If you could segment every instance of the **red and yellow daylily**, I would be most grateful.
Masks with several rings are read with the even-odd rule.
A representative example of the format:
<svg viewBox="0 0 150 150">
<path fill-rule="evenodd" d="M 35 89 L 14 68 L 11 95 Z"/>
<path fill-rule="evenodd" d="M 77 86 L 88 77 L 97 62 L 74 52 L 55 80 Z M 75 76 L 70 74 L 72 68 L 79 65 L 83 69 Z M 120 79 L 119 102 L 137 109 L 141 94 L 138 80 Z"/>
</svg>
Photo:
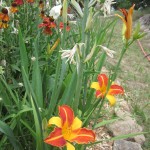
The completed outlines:
<svg viewBox="0 0 150 150">
<path fill-rule="evenodd" d="M 109 90 L 108 91 L 107 93 L 108 81 L 109 81 L 107 76 L 104 74 L 99 74 L 97 78 L 98 82 L 92 82 L 91 87 L 92 88 L 96 89 L 96 97 L 99 98 L 104 98 L 105 95 L 106 97 L 109 101 L 110 105 L 112 106 L 116 103 L 116 99 L 115 99 L 114 95 L 120 94 L 124 94 L 124 89 L 120 86 L 116 84 L 113 84 L 111 85 Z"/>
<path fill-rule="evenodd" d="M 58 126 L 54 128 L 54 129 L 50 134 L 44 141 L 45 143 L 58 147 L 62 147 L 66 146 L 67 148 L 67 150 L 75 150 L 75 148 L 71 143 L 71 142 L 75 142 L 79 144 L 85 144 L 90 142 L 94 142 L 95 140 L 95 134 L 93 131 L 86 128 L 81 128 L 82 124 L 82 122 L 79 118 L 74 116 L 74 112 L 73 111 L 70 107 L 66 105 L 61 105 L 63 106 L 59 106 L 59 117 L 53 117 L 49 120 L 48 125 L 49 126 L 54 125 Z"/>
<path fill-rule="evenodd" d="M 127 10 L 123 8 L 124 9 L 120 9 L 121 12 L 123 13 L 124 17 L 123 17 L 118 14 L 116 14 L 117 17 L 118 15 L 119 19 L 120 17 L 123 22 L 124 23 L 123 28 L 123 35 L 125 36 L 126 40 L 129 40 L 131 36 L 132 30 L 132 16 L 135 5 L 134 3 L 132 7 L 131 6 L 128 12 Z"/>
</svg>

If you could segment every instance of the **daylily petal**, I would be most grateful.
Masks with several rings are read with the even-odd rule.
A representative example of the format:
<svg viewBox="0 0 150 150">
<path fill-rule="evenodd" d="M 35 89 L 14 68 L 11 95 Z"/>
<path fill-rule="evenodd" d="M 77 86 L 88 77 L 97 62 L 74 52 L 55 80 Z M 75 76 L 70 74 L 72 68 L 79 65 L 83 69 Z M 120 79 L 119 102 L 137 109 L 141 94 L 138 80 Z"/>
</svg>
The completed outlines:
<svg viewBox="0 0 150 150">
<path fill-rule="evenodd" d="M 116 101 L 115 97 L 111 95 L 106 95 L 106 97 L 109 101 L 110 105 L 113 106 L 115 105 Z"/>
<path fill-rule="evenodd" d="M 96 98 L 99 98 L 104 96 L 104 94 L 99 90 L 97 90 L 96 93 Z"/>
<path fill-rule="evenodd" d="M 66 124 L 69 126 L 71 126 L 73 122 L 74 118 L 74 113 L 72 109 L 68 106 L 66 105 L 61 105 L 63 106 L 59 106 L 59 114 L 62 121 L 62 127 L 65 123 Z"/>
<path fill-rule="evenodd" d="M 100 90 L 100 87 L 98 82 L 92 82 L 91 87 L 89 88 L 93 88 L 97 90 Z"/>
<path fill-rule="evenodd" d="M 66 141 L 63 137 L 62 133 L 62 129 L 60 128 L 55 128 L 53 132 L 51 132 L 49 136 L 43 141 L 46 143 L 54 146 L 61 147 L 62 147 L 66 145 Z"/>
<path fill-rule="evenodd" d="M 62 124 L 61 118 L 59 117 L 53 117 L 51 118 L 50 118 L 48 122 L 48 126 L 55 125 L 56 125 L 56 126 L 61 128 Z"/>
<path fill-rule="evenodd" d="M 77 132 L 76 137 L 75 137 L 69 141 L 74 142 L 75 142 L 79 144 L 85 144 L 90 142 L 94 142 L 95 140 L 95 133 L 91 130 L 89 130 L 85 128 L 81 128 L 80 130 L 76 131 L 73 132 Z"/>
<path fill-rule="evenodd" d="M 135 4 L 129 9 L 127 19 L 127 31 L 125 35 L 126 39 L 130 39 L 132 31 L 132 17 L 133 11 Z"/>
<path fill-rule="evenodd" d="M 109 95 L 115 95 L 120 94 L 124 94 L 124 90 L 121 86 L 117 85 L 113 84 L 115 85 L 111 85 L 110 90 L 108 92 Z"/>
<path fill-rule="evenodd" d="M 72 130 L 76 130 L 82 127 L 82 122 L 78 117 L 74 117 L 76 118 L 73 120 L 72 126 Z"/>
<path fill-rule="evenodd" d="M 68 150 L 75 150 L 75 148 L 72 144 L 71 145 L 68 141 L 66 145 L 67 149 Z"/>
<path fill-rule="evenodd" d="M 101 89 L 102 88 L 107 87 L 108 81 L 108 77 L 104 74 L 99 74 L 97 80 L 98 78 L 98 81 Z"/>
</svg>

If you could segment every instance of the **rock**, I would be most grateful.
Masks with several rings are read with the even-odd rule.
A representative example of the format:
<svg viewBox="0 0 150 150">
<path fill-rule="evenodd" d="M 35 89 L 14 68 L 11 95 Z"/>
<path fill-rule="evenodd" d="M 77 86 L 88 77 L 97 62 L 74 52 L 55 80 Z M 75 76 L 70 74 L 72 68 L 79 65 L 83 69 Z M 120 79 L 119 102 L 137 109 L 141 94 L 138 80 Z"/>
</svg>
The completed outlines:
<svg viewBox="0 0 150 150">
<path fill-rule="evenodd" d="M 115 113 L 118 117 L 122 119 L 123 120 L 119 120 L 111 124 L 110 124 L 107 126 L 109 130 L 110 130 L 113 135 L 113 136 L 117 136 L 127 134 L 142 132 L 142 130 L 143 130 L 141 126 L 137 124 L 135 119 L 132 117 L 130 109 L 127 102 L 125 101 L 119 101 L 119 108 L 117 108 L 115 109 Z M 130 138 L 131 140 L 136 142 L 142 145 L 145 141 L 145 139 L 144 135 L 140 134 L 142 135 L 138 135 L 132 138 Z"/>
<path fill-rule="evenodd" d="M 114 136 L 117 136 L 126 134 L 135 133 L 142 132 L 142 130 L 141 126 L 140 126 L 135 122 L 136 121 L 131 119 L 129 120 L 117 121 L 113 123 L 108 125 L 108 129 L 112 132 Z"/>
<path fill-rule="evenodd" d="M 114 142 L 113 149 L 114 150 L 142 150 L 141 145 L 137 143 L 123 140 L 117 140 Z"/>
</svg>

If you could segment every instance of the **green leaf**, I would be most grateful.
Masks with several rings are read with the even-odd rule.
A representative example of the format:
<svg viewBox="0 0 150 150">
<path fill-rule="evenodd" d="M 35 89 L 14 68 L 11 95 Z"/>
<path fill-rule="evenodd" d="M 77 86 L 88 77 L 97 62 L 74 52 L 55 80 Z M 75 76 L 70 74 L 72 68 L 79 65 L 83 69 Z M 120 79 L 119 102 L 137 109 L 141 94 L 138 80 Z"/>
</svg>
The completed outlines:
<svg viewBox="0 0 150 150">
<path fill-rule="evenodd" d="M 111 140 L 116 140 L 125 139 L 137 136 L 137 135 L 146 134 L 149 132 L 140 132 L 138 133 L 134 133 L 122 135 L 117 136 L 110 139 Z"/>
<path fill-rule="evenodd" d="M 105 120 L 99 123 L 94 126 L 94 129 L 100 127 L 114 122 L 120 119 L 121 118 L 114 118 L 116 119 L 106 120 Z"/>
<path fill-rule="evenodd" d="M 6 135 L 10 142 L 13 146 L 15 150 L 20 150 L 21 148 L 20 144 L 19 143 L 15 137 L 11 128 L 4 122 L 0 121 L 0 132 L 1 132 Z"/>
<path fill-rule="evenodd" d="M 27 74 L 28 74 L 28 65 L 29 67 L 28 62 L 27 51 L 25 45 L 21 30 L 19 27 L 19 46 L 21 61 L 21 66 L 23 66 L 24 67 Z"/>
<path fill-rule="evenodd" d="M 43 108 L 43 99 L 42 86 L 42 82 L 40 70 L 38 59 L 38 50 L 39 46 L 38 42 L 39 38 L 39 34 L 38 34 L 34 42 L 34 54 L 36 59 L 33 63 L 33 67 L 32 80 L 32 86 L 35 93 L 36 98 L 38 106 L 39 107 Z"/>
</svg>

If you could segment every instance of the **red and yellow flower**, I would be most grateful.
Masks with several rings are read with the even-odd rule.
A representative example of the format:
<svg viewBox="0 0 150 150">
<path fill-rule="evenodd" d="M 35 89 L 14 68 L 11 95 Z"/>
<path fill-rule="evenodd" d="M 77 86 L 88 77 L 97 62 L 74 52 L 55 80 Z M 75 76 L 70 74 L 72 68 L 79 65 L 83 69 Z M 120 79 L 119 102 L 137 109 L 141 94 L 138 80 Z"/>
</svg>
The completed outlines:
<svg viewBox="0 0 150 150">
<path fill-rule="evenodd" d="M 107 76 L 104 74 L 99 74 L 97 78 L 98 82 L 92 82 L 91 87 L 92 88 L 96 89 L 96 97 L 99 98 L 104 98 L 105 95 L 106 97 L 109 101 L 110 105 L 112 106 L 116 103 L 116 99 L 115 99 L 114 95 L 123 94 L 124 94 L 124 89 L 120 86 L 116 84 L 112 84 L 109 89 L 107 93 L 108 81 L 109 81 Z"/>
<path fill-rule="evenodd" d="M 121 17 L 121 21 L 122 20 L 124 24 L 123 29 L 123 35 L 125 36 L 126 40 L 129 40 L 131 36 L 132 32 L 132 18 L 133 12 L 135 5 L 134 3 L 133 5 L 129 10 L 128 12 L 127 10 L 123 8 L 124 9 L 120 9 L 121 12 L 123 13 L 124 17 L 121 16 L 117 14 L 115 15 L 118 16 L 120 19 Z"/>
<path fill-rule="evenodd" d="M 13 13 L 14 13 L 18 12 L 17 3 L 15 2 L 14 1 L 11 5 L 10 11 Z"/>
<path fill-rule="evenodd" d="M 2 8 L 0 15 L 0 20 L 8 22 L 9 21 L 8 10 L 6 8 Z"/>
<path fill-rule="evenodd" d="M 49 126 L 54 125 L 58 126 L 56 127 L 55 127 L 53 131 L 50 134 L 44 141 L 45 143 L 58 147 L 62 147 L 66 146 L 67 148 L 67 150 L 75 150 L 75 147 L 70 143 L 75 142 L 79 144 L 85 144 L 90 142 L 94 142 L 95 140 L 95 134 L 93 131 L 86 128 L 81 128 L 82 124 L 82 121 L 78 118 L 74 116 L 74 112 L 73 111 L 70 107 L 66 105 L 61 105 L 63 106 L 59 106 L 59 117 L 53 117 L 49 120 L 48 124 Z"/>
</svg>

